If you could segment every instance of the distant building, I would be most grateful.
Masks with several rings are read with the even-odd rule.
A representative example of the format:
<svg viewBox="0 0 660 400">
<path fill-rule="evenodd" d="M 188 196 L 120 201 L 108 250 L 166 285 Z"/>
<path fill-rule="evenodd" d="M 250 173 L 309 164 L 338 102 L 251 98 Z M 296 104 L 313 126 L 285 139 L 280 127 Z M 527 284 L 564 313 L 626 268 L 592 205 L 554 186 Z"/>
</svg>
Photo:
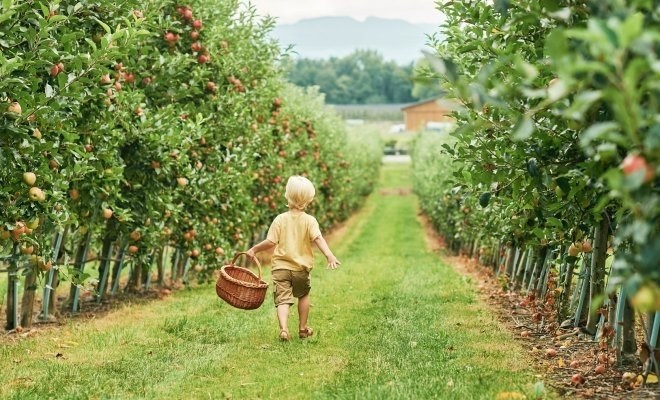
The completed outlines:
<svg viewBox="0 0 660 400">
<path fill-rule="evenodd" d="M 452 122 L 453 118 L 450 116 L 451 110 L 447 107 L 440 104 L 440 97 L 437 97 L 410 104 L 401 108 L 404 115 L 404 122 L 407 131 L 416 131 L 421 129 L 425 129 L 430 126 L 434 126 L 438 123 L 445 123 Z"/>
</svg>

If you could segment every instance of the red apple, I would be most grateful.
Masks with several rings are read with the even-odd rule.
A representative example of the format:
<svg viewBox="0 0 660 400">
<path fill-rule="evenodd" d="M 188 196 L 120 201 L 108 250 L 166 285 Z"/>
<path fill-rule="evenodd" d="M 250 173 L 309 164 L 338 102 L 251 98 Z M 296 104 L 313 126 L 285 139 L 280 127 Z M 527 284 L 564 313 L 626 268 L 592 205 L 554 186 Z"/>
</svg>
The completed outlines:
<svg viewBox="0 0 660 400">
<path fill-rule="evenodd" d="M 209 57 L 207 55 L 203 54 L 202 54 L 198 56 L 198 63 L 203 64 L 207 63 L 209 61 Z"/>
<path fill-rule="evenodd" d="M 123 74 L 123 78 L 127 83 L 131 84 L 135 82 L 135 75 L 131 73 L 125 73 Z"/>
<path fill-rule="evenodd" d="M 202 21 L 199 19 L 195 20 L 192 23 L 193 28 L 194 28 L 198 30 L 202 28 Z"/>
<path fill-rule="evenodd" d="M 579 386 L 583 385 L 585 381 L 585 379 L 583 375 L 579 373 L 575 373 L 577 374 L 572 375 L 571 380 L 571 385 L 576 387 Z"/>
<path fill-rule="evenodd" d="M 60 71 L 57 65 L 55 64 L 51 67 L 50 71 L 50 75 L 54 77 L 58 75 L 60 72 Z"/>
<path fill-rule="evenodd" d="M 191 31 L 189 35 L 192 40 L 197 40 L 199 37 L 199 31 Z"/>
<path fill-rule="evenodd" d="M 132 245 L 128 247 L 128 251 L 132 254 L 136 254 L 139 250 L 139 249 L 136 245 Z"/>
<path fill-rule="evenodd" d="M 108 84 L 112 83 L 112 80 L 109 74 L 105 74 L 101 76 L 100 83 L 105 85 Z"/>
<path fill-rule="evenodd" d="M 653 169 L 649 166 L 646 160 L 643 156 L 636 154 L 629 154 L 625 158 L 620 165 L 625 175 L 630 175 L 641 169 L 645 170 L 644 178 L 644 182 L 649 182 L 653 179 L 654 173 Z"/>
<path fill-rule="evenodd" d="M 187 20 L 191 20 L 193 17 L 193 13 L 191 9 L 189 8 L 184 8 L 182 14 L 183 18 Z"/>
<path fill-rule="evenodd" d="M 216 90 L 216 86 L 214 82 L 212 81 L 208 81 L 206 87 L 209 91 L 214 92 Z"/>
<path fill-rule="evenodd" d="M 103 217 L 106 219 L 110 219 L 113 215 L 113 211 L 111 209 L 107 208 L 103 210 Z"/>
<path fill-rule="evenodd" d="M 191 44 L 191 50 L 195 52 L 199 52 L 201 51 L 203 47 L 202 46 L 199 42 L 196 41 Z"/>
</svg>

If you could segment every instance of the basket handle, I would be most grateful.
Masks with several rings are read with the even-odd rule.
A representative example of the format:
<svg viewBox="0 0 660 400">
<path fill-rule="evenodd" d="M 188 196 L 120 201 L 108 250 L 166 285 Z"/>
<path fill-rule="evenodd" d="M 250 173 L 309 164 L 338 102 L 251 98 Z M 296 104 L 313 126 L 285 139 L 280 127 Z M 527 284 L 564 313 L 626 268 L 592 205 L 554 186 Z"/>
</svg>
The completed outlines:
<svg viewBox="0 0 660 400">
<path fill-rule="evenodd" d="M 235 265 L 235 264 L 237 260 L 241 255 L 245 255 L 248 260 L 253 260 L 256 265 L 257 265 L 258 269 L 258 276 L 261 280 L 262 272 L 262 268 L 260 263 L 257 257 L 256 256 L 253 258 L 249 256 L 247 252 L 238 252 L 234 257 L 231 263 L 231 265 Z"/>
</svg>

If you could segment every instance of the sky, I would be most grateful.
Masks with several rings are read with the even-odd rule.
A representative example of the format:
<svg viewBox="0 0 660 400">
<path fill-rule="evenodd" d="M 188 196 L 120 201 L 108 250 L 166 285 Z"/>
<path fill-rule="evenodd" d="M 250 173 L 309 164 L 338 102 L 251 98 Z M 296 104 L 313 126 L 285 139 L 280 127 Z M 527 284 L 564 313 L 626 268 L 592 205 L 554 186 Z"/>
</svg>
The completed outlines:
<svg viewBox="0 0 660 400">
<path fill-rule="evenodd" d="M 368 17 L 375 17 L 401 19 L 414 23 L 427 23 L 438 24 L 442 23 L 442 17 L 435 4 L 437 0 L 249 0 L 257 8 L 258 14 L 276 17 L 279 24 L 293 23 L 303 19 L 325 16 L 349 16 L 361 21 Z"/>
</svg>

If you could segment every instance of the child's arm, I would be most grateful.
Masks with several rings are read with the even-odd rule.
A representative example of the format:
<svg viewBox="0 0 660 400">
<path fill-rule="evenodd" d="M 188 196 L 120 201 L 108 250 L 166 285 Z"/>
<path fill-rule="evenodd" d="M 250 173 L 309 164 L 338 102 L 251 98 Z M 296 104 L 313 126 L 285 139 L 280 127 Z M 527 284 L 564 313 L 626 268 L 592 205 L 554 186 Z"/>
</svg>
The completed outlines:
<svg viewBox="0 0 660 400">
<path fill-rule="evenodd" d="M 318 236 L 314 241 L 314 242 L 321 252 L 326 256 L 328 263 L 328 267 L 331 269 L 336 269 L 341 263 L 333 254 L 324 238 L 322 236 Z"/>
<path fill-rule="evenodd" d="M 253 258 L 255 257 L 255 253 L 257 253 L 268 250 L 274 247 L 276 244 L 271 241 L 267 239 L 266 239 L 250 248 L 247 252 L 246 252 L 249 257 Z"/>
</svg>

